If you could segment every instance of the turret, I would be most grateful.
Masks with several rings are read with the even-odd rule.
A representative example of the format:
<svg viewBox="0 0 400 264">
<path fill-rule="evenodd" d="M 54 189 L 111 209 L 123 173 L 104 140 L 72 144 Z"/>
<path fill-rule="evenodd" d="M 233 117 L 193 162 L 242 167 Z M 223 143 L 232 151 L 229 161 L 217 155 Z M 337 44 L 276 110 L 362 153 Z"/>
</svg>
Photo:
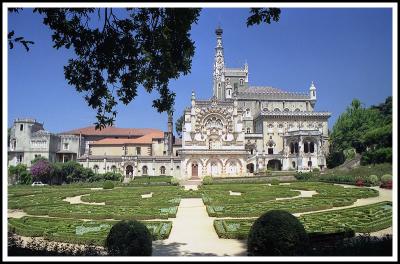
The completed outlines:
<svg viewBox="0 0 400 264">
<path fill-rule="evenodd" d="M 313 81 L 312 82 L 310 88 L 309 87 L 310 93 L 310 103 L 312 106 L 313 107 L 314 107 L 316 100 L 316 88 Z"/>
<path fill-rule="evenodd" d="M 223 51 L 222 36 L 223 30 L 219 27 L 218 27 L 215 32 L 217 37 L 217 45 L 215 49 L 215 59 L 214 63 L 213 82 L 213 96 L 217 97 L 217 99 L 222 99 L 224 95 L 223 92 L 223 83 L 224 79 L 223 75 L 224 67 L 224 56 Z"/>
</svg>

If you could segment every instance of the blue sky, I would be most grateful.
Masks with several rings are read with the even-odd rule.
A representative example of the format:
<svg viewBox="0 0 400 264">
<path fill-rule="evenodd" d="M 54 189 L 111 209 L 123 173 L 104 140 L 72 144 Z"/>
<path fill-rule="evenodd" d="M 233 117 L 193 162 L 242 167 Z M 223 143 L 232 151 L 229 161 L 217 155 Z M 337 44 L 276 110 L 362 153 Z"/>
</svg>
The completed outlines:
<svg viewBox="0 0 400 264">
<path fill-rule="evenodd" d="M 249 66 L 249 85 L 272 86 L 286 91 L 307 92 L 312 80 L 317 88 L 316 111 L 328 111 L 332 113 L 329 123 L 330 128 L 354 98 L 358 98 L 367 106 L 383 102 L 387 96 L 392 95 L 392 9 L 376 8 L 325 8 L 283 8 L 279 23 L 257 25 L 247 28 L 245 23 L 250 11 L 245 8 L 204 8 L 201 13 L 198 23 L 193 25 L 191 33 L 196 48 L 192 63 L 191 73 L 171 82 L 170 87 L 176 94 L 175 112 L 174 121 L 182 114 L 184 108 L 190 105 L 191 90 L 195 90 L 197 98 L 206 99 L 212 97 L 212 77 L 213 63 L 216 40 L 214 31 L 218 24 L 222 25 L 225 62 L 228 67 L 241 67 L 247 59 Z M 42 24 L 42 18 L 28 9 L 20 13 L 9 15 L 9 28 L 35 43 L 28 53 L 21 45 L 8 52 L 8 127 L 17 117 L 32 117 L 43 123 L 46 129 L 52 132 L 59 132 L 92 125 L 96 120 L 96 111 L 87 106 L 82 94 L 75 91 L 64 78 L 63 67 L 73 55 L 73 51 L 64 49 L 57 50 L 52 47 L 50 30 Z M 140 88 L 137 98 L 127 106 L 122 104 L 117 107 L 118 113 L 115 125 L 119 127 L 151 127 L 165 130 L 167 126 L 167 117 L 165 113 L 159 114 L 152 106 L 152 100 L 158 96 L 156 92 L 149 94 Z"/>
</svg>

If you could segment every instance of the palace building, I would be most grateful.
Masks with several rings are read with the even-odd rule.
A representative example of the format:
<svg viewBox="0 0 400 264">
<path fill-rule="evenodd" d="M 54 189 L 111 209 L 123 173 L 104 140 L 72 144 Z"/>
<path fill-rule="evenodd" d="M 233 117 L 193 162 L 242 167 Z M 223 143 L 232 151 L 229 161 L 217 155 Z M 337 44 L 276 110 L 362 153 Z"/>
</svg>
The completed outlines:
<svg viewBox="0 0 400 264">
<path fill-rule="evenodd" d="M 11 132 L 9 151 L 9 164 L 25 163 L 30 167 L 30 161 L 39 155 L 47 158 L 51 161 L 61 161 L 76 160 L 84 166 L 100 173 L 111 171 L 118 171 L 124 174 L 127 180 L 135 176 L 171 175 L 180 179 L 200 179 L 208 175 L 215 177 L 228 177 L 251 176 L 258 172 L 268 170 L 286 170 L 301 171 L 326 168 L 326 158 L 329 149 L 328 138 L 328 119 L 332 113 L 314 111 L 317 98 L 317 91 L 313 81 L 306 93 L 291 92 L 268 86 L 250 86 L 249 68 L 246 62 L 242 68 L 230 68 L 226 66 L 222 38 L 223 30 L 219 27 L 216 31 L 216 41 L 212 95 L 210 99 L 198 100 L 193 90 L 190 105 L 184 111 L 184 121 L 182 127 L 182 139 L 176 138 L 173 134 L 172 112 L 168 116 L 168 128 L 167 133 L 157 129 L 144 129 L 108 127 L 101 130 L 95 130 L 93 126 L 55 134 L 44 130 L 43 125 L 31 119 L 16 119 Z"/>
</svg>

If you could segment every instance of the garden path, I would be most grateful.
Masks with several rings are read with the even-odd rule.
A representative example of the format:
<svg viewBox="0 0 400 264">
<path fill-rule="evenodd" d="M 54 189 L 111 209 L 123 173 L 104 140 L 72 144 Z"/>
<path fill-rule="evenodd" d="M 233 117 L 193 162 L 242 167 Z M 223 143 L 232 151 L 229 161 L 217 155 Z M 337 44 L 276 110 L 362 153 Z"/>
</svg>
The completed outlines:
<svg viewBox="0 0 400 264">
<path fill-rule="evenodd" d="M 189 198 L 187 199 L 182 199 L 179 206 L 177 214 L 175 219 L 171 219 L 173 222 L 173 227 L 168 239 L 156 241 L 153 242 L 153 256 L 236 256 L 245 255 L 247 250 L 246 242 L 233 239 L 220 239 L 216 233 L 213 226 L 214 217 L 209 217 L 202 199 L 198 198 Z"/>
</svg>

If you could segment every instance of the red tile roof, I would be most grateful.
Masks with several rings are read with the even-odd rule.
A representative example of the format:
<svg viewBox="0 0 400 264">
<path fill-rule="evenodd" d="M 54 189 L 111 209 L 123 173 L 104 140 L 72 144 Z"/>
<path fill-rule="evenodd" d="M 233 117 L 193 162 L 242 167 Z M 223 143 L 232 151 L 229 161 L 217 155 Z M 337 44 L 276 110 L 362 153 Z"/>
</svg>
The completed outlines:
<svg viewBox="0 0 400 264">
<path fill-rule="evenodd" d="M 157 132 L 162 132 L 161 130 L 150 128 L 118 128 L 113 126 L 104 128 L 100 130 L 96 130 L 94 126 L 90 126 L 88 127 L 80 128 L 60 133 L 61 134 L 71 134 L 78 135 L 80 134 L 85 135 L 114 136 L 142 136 L 150 133 Z"/>
<path fill-rule="evenodd" d="M 164 136 L 164 132 L 160 131 L 156 131 L 158 132 L 153 132 L 146 135 L 142 136 L 141 137 L 132 139 L 133 138 L 106 138 L 92 142 L 91 145 L 113 145 L 134 144 L 151 144 L 153 139 L 159 138 L 163 138 Z"/>
</svg>

